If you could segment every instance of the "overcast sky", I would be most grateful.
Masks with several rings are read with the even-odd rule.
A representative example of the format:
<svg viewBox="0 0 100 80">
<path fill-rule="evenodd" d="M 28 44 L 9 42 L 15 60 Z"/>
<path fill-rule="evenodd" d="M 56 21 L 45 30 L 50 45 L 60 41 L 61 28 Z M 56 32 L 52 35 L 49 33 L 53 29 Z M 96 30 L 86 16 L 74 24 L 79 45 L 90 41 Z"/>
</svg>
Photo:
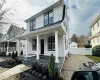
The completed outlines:
<svg viewBox="0 0 100 80">
<path fill-rule="evenodd" d="M 89 27 L 92 22 L 100 13 L 100 0 L 69 0 L 65 2 L 68 2 L 68 12 L 69 20 L 70 34 L 73 35 L 71 34 L 75 33 L 79 35 L 88 35 L 89 31 Z M 50 5 L 57 1 L 58 0 L 7 0 L 6 7 L 11 7 L 11 4 L 12 6 L 15 2 L 14 8 L 7 14 L 10 16 L 8 16 L 10 20 L 7 21 L 10 21 L 11 19 L 11 23 L 12 22 L 19 25 L 20 27 L 24 26 L 22 27 L 26 27 L 26 23 L 23 21 L 26 19 L 40 11 Z"/>
</svg>

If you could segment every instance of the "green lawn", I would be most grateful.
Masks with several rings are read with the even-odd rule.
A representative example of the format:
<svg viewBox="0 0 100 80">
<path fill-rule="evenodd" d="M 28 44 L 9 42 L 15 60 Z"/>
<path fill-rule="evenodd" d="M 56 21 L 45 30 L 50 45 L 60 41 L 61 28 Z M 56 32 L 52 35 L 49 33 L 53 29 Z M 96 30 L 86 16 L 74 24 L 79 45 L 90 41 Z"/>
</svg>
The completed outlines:
<svg viewBox="0 0 100 80">
<path fill-rule="evenodd" d="M 96 56 L 86 56 L 91 59 L 95 62 L 100 62 L 100 57 Z"/>
</svg>

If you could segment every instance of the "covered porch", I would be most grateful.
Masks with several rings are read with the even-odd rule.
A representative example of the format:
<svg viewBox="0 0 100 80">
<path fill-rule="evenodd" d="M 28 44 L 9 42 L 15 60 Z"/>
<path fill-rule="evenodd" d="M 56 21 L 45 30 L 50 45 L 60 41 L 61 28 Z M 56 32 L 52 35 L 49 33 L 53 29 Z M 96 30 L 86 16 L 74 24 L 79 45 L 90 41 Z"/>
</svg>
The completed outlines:
<svg viewBox="0 0 100 80">
<path fill-rule="evenodd" d="M 13 42 L 7 41 L 2 41 L 4 42 L 0 42 L 0 52 L 6 52 L 7 56 L 8 54 L 8 53 L 16 50 L 16 42 L 11 41 Z"/>
<path fill-rule="evenodd" d="M 60 26 L 56 28 L 52 27 L 54 28 L 45 29 L 45 27 L 43 30 L 41 29 L 30 32 L 26 31 L 28 32 L 26 32 L 18 38 L 20 42 L 20 40 L 26 40 L 26 55 L 24 55 L 28 58 L 36 56 L 35 57 L 36 61 L 37 60 L 41 59 L 41 56 L 45 59 L 44 57 L 47 56 L 51 57 L 50 56 L 52 53 L 55 57 L 55 62 L 58 63 L 59 63 L 59 57 L 65 58 L 63 57 L 65 57 L 64 52 L 65 49 L 64 44 L 64 39 L 63 39 L 65 35 L 65 34 L 62 28 L 61 27 L 62 26 Z M 20 50 L 21 49 L 17 50 L 20 51 Z"/>
</svg>

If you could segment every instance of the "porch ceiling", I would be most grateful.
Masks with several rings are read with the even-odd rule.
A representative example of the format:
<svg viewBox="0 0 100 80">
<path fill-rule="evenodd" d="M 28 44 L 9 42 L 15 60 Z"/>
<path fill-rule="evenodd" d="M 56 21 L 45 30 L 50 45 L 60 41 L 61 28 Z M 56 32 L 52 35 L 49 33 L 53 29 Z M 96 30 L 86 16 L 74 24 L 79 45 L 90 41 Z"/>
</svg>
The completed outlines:
<svg viewBox="0 0 100 80">
<path fill-rule="evenodd" d="M 61 23 L 47 27 L 44 27 L 36 30 L 34 31 L 28 31 L 30 32 L 27 31 L 17 38 L 18 39 L 26 39 L 28 37 L 32 37 L 33 36 L 45 34 L 54 33 L 56 30 L 59 31 L 60 34 L 65 34 L 61 26 Z"/>
</svg>

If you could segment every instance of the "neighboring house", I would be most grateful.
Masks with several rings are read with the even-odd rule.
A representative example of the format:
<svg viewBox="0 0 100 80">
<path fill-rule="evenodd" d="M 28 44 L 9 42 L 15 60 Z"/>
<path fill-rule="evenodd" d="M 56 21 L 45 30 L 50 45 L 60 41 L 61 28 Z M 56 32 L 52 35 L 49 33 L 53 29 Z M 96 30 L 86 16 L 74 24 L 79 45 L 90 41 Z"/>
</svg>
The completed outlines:
<svg viewBox="0 0 100 80">
<path fill-rule="evenodd" d="M 0 41 L 1 39 L 3 35 L 4 34 L 0 33 Z"/>
<path fill-rule="evenodd" d="M 17 47 L 18 45 L 16 37 L 17 37 L 24 33 L 26 31 L 22 28 L 20 28 L 12 24 L 11 24 L 8 26 L 9 28 L 6 34 L 3 35 L 0 41 L 1 48 L 1 52 L 7 52 L 7 54 L 8 56 L 8 53 L 13 51 L 17 50 Z M 21 49 L 22 49 L 24 45 L 25 48 L 25 41 L 21 41 L 20 44 Z M 23 42 L 23 46 L 22 44 Z"/>
<path fill-rule="evenodd" d="M 36 59 L 39 59 L 39 55 L 43 55 L 50 56 L 52 53 L 55 57 L 55 62 L 58 63 L 59 63 L 59 57 L 65 57 L 65 47 L 67 44 L 67 16 L 67 12 L 65 4 L 63 0 L 60 0 L 58 1 L 45 9 L 34 15 L 26 20 L 25 21 L 27 24 L 27 31 L 20 36 L 19 37 L 18 39 L 21 40 L 25 40 L 26 38 L 26 46 L 27 44 L 26 53 L 26 57 L 28 57 L 30 55 L 36 55 Z"/>
<path fill-rule="evenodd" d="M 4 34 L 0 33 L 0 41 L 1 39 L 3 35 Z M 0 53 L 1 51 L 1 45 L 0 47 Z"/>
<path fill-rule="evenodd" d="M 70 48 L 78 48 L 78 46 L 76 42 L 71 42 L 70 44 Z"/>
<path fill-rule="evenodd" d="M 100 45 L 100 14 L 93 22 L 90 26 L 91 30 L 91 36 L 89 38 L 91 41 L 92 48 L 93 47 L 97 45 Z"/>
</svg>

